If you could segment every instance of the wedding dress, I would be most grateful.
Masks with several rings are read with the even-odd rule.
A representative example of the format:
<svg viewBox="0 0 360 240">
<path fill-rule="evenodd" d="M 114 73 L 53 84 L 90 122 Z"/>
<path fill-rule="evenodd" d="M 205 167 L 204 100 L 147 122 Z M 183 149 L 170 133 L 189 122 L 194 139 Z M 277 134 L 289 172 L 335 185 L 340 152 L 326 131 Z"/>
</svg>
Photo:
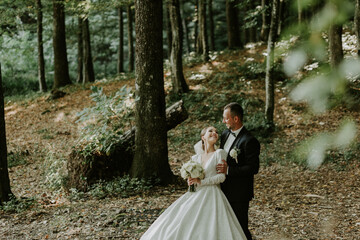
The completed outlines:
<svg viewBox="0 0 360 240">
<path fill-rule="evenodd" d="M 216 166 L 222 159 L 226 159 L 227 153 L 221 149 L 217 149 L 204 166 L 205 175 L 205 179 L 201 180 L 201 185 L 196 187 L 196 192 L 188 192 L 183 195 L 167 208 L 142 236 L 141 240 L 233 240 L 246 240 L 246 237 L 230 205 L 220 187 L 220 183 L 225 180 L 225 174 L 216 174 Z M 191 158 L 201 164 L 201 155 L 197 154 Z"/>
</svg>

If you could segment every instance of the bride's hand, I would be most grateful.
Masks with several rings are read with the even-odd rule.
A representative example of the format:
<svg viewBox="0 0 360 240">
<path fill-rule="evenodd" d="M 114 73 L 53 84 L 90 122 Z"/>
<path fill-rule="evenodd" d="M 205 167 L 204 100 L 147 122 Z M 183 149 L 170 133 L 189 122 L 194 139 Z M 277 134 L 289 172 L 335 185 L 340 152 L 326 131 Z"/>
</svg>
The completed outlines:
<svg viewBox="0 0 360 240">
<path fill-rule="evenodd" d="M 188 178 L 188 184 L 189 186 L 195 184 L 201 184 L 201 180 L 198 178 Z"/>
</svg>

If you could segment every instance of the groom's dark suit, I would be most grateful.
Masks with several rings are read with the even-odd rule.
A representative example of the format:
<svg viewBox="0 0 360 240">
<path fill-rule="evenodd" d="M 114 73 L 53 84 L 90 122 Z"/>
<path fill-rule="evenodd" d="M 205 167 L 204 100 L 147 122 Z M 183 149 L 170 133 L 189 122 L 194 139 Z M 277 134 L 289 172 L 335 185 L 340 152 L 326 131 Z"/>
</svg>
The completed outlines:
<svg viewBox="0 0 360 240">
<path fill-rule="evenodd" d="M 221 185 L 223 191 L 231 205 L 243 229 L 245 234 L 249 240 L 252 239 L 248 227 L 248 215 L 249 201 L 254 197 L 254 175 L 259 171 L 259 163 L 260 145 L 257 139 L 244 127 L 243 127 L 231 146 L 227 156 L 228 172 L 226 179 Z M 220 148 L 224 148 L 226 141 L 230 134 L 230 130 L 225 130 L 221 136 Z M 229 155 L 230 151 L 235 148 L 238 149 L 237 159 L 239 163 Z"/>
</svg>

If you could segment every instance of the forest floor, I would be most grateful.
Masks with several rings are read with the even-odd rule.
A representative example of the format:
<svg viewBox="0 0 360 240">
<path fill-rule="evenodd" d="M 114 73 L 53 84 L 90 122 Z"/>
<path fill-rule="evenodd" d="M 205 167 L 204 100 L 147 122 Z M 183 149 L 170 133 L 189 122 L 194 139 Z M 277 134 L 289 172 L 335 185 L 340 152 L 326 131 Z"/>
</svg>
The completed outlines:
<svg viewBox="0 0 360 240">
<path fill-rule="evenodd" d="M 12 190 L 23 206 L 32 201 L 31 208 L 24 210 L 19 206 L 11 211 L 0 210 L 0 239 L 138 239 L 160 213 L 186 191 L 186 187 L 173 185 L 155 188 L 130 197 L 108 197 L 103 199 L 89 198 L 71 198 L 69 194 L 62 190 L 54 190 L 49 187 L 48 179 L 51 174 L 60 174 L 64 163 L 77 140 L 81 129 L 78 123 L 76 113 L 91 105 L 89 85 L 85 87 L 77 85 L 63 89 L 67 94 L 60 99 L 49 100 L 47 95 L 26 101 L 7 102 L 5 109 L 9 157 L 23 160 L 22 164 L 9 168 Z M 276 132 L 269 137 L 261 139 L 261 170 L 255 177 L 255 199 L 250 203 L 249 225 L 255 239 L 360 239 L 360 150 L 358 145 L 351 149 L 340 151 L 329 151 L 328 159 L 318 170 L 309 170 L 305 165 L 292 161 L 291 154 L 301 141 L 323 131 L 329 132 L 336 131 L 342 120 L 351 117 L 360 127 L 360 113 L 358 109 L 339 106 L 323 114 L 317 115 L 309 113 L 303 104 L 293 104 L 288 95 L 291 88 L 281 82 L 276 84 L 275 114 Z M 240 51 L 223 53 L 206 64 L 194 64 L 185 68 L 185 75 L 192 92 L 201 91 L 216 98 L 223 94 L 231 94 L 231 83 L 238 81 L 241 87 L 238 91 L 246 98 L 265 100 L 264 79 L 252 79 L 224 77 L 233 71 L 232 66 L 244 64 L 247 60 L 263 62 L 265 46 L 253 46 Z M 174 173 L 179 174 L 179 167 L 193 155 L 193 146 L 201 128 L 214 123 L 212 119 L 205 119 L 193 114 L 194 106 L 189 111 L 189 119 L 169 132 L 169 162 Z M 114 92 L 125 84 L 133 87 L 134 79 L 125 81 L 99 81 L 92 85 L 102 86 L 107 93 Z M 193 105 L 200 105 L 205 108 L 214 102 L 194 102 Z M 215 76 L 220 76 L 216 86 Z M 221 108 L 217 121 L 221 120 Z M 204 75 L 196 79 L 195 74 Z M 166 83 L 171 80 L 167 76 Z M 265 107 L 261 103 L 259 108 Z"/>
</svg>

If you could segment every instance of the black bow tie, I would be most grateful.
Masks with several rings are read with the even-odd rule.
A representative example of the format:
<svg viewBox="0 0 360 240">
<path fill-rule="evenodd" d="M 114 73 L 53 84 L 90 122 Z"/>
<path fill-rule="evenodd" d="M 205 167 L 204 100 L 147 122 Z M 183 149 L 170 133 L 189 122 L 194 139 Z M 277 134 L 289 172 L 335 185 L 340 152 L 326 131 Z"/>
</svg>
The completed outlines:
<svg viewBox="0 0 360 240">
<path fill-rule="evenodd" d="M 229 133 L 235 137 L 236 139 L 236 134 L 230 130 L 229 129 Z"/>
</svg>

